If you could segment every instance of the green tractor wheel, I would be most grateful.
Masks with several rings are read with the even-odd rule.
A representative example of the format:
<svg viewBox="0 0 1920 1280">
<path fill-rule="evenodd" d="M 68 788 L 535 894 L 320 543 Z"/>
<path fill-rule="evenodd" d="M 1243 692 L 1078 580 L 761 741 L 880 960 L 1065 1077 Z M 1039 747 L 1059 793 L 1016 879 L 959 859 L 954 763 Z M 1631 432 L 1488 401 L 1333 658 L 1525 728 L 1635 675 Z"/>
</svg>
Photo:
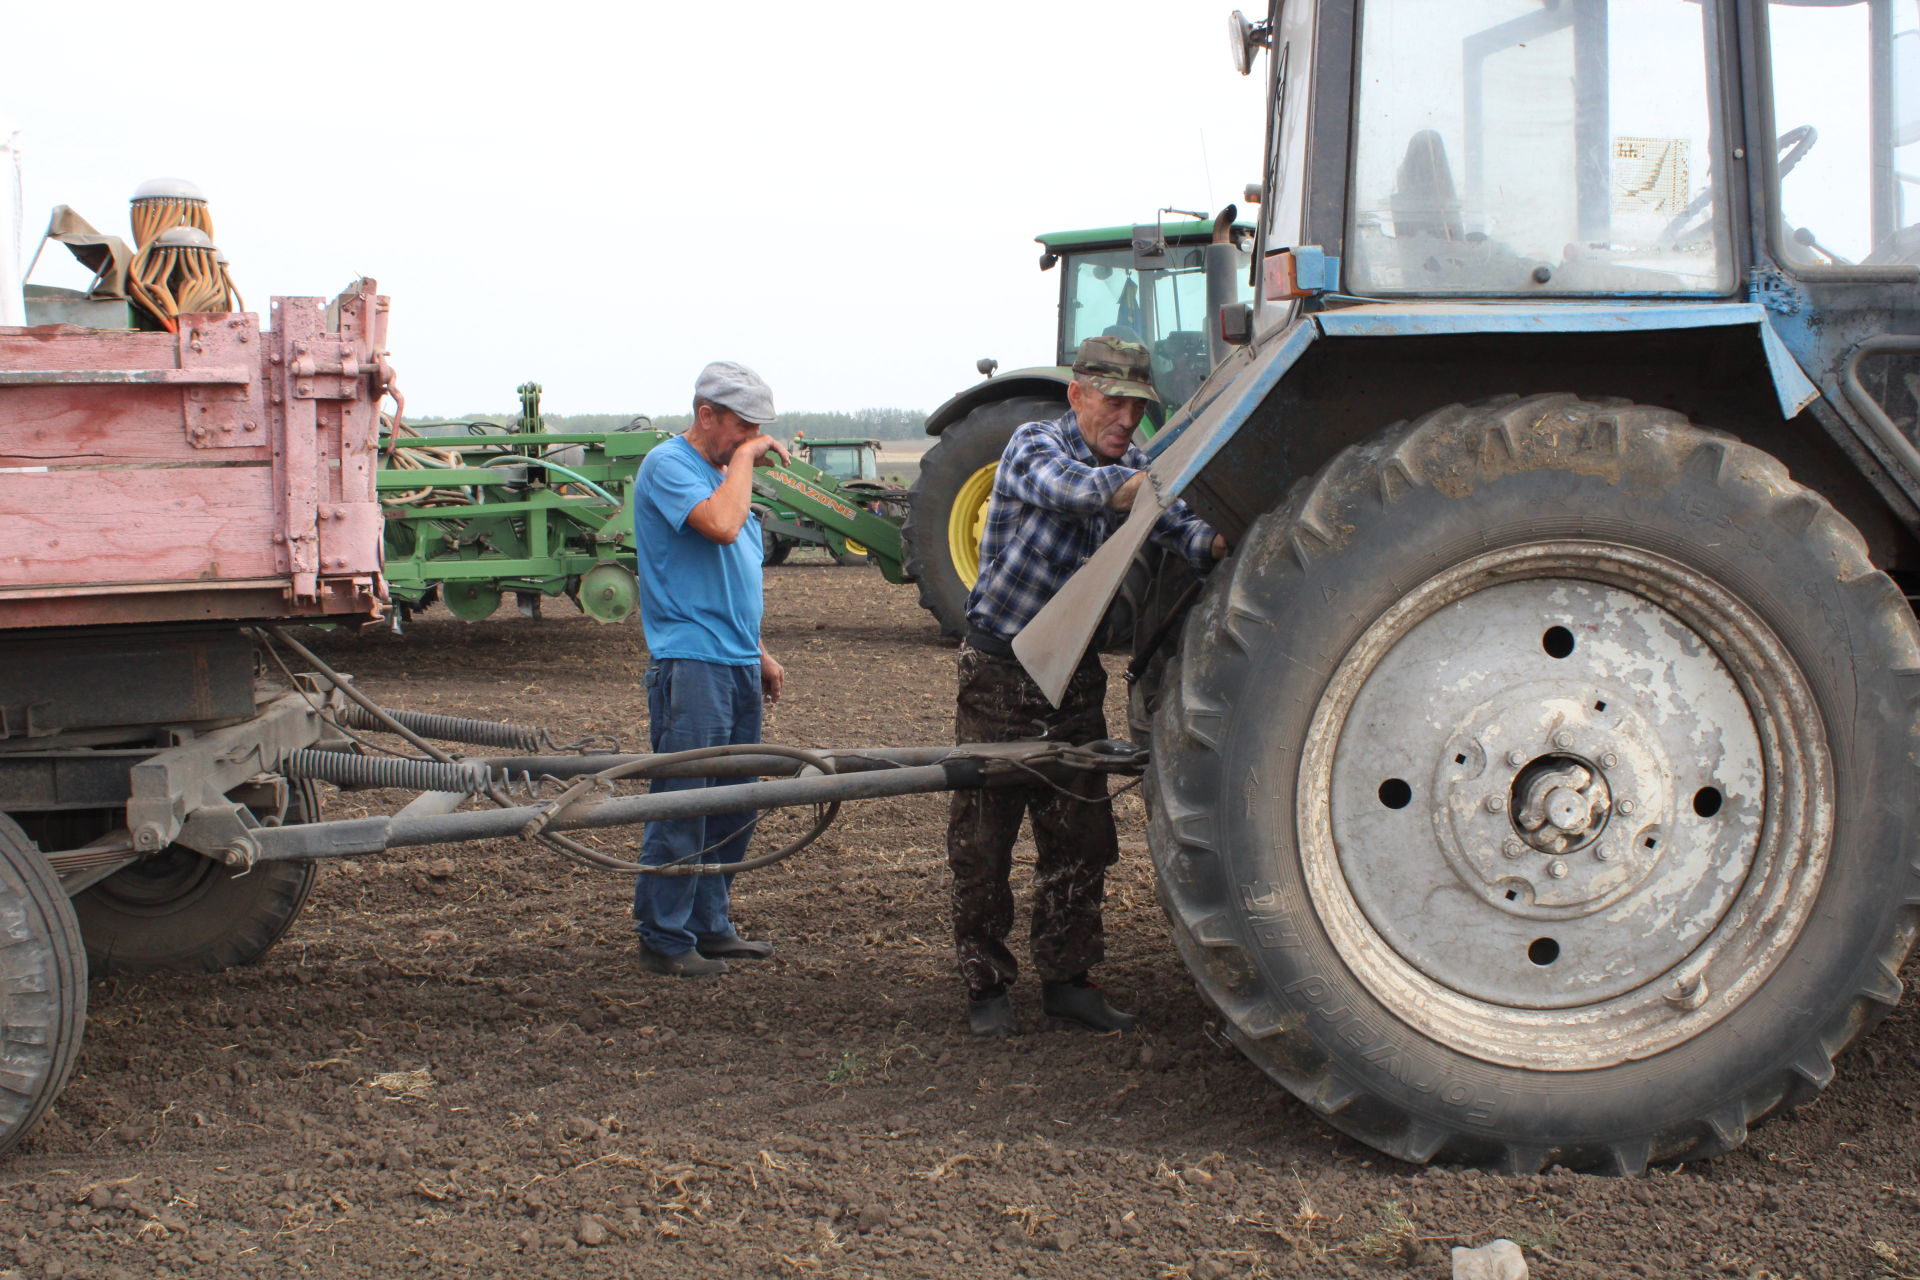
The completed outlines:
<svg viewBox="0 0 1920 1280">
<path fill-rule="evenodd" d="M 920 603 L 936 618 L 944 635 L 959 636 L 966 632 L 965 603 L 980 572 L 979 548 L 999 458 L 1016 429 L 1024 423 L 1060 417 L 1067 409 L 1061 401 L 1030 395 L 978 406 L 964 417 L 948 425 L 924 457 L 902 530 L 908 576 L 919 583 Z"/>
<path fill-rule="evenodd" d="M 590 569 L 580 578 L 576 602 L 588 616 L 601 623 L 619 623 L 635 613 L 638 603 L 638 586 L 634 573 L 621 564 L 601 563 Z"/>
<path fill-rule="evenodd" d="M 490 584 L 482 582 L 449 581 L 444 584 L 441 593 L 443 602 L 449 611 L 462 620 L 470 622 L 484 620 L 496 610 L 501 600 L 501 592 Z"/>
</svg>

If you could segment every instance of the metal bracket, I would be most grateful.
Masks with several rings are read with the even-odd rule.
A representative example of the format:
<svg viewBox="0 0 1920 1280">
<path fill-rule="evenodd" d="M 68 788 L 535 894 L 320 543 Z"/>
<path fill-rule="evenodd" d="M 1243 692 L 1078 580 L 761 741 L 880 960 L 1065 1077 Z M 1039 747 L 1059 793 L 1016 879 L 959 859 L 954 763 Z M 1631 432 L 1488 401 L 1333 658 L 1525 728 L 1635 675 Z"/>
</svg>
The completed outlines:
<svg viewBox="0 0 1920 1280">
<path fill-rule="evenodd" d="M 1776 268 L 1756 265 L 1749 274 L 1749 301 L 1754 302 L 1777 314 L 1794 315 L 1801 311 L 1804 305 L 1804 298 L 1795 282 Z"/>
<path fill-rule="evenodd" d="M 250 869 L 259 855 L 259 846 L 251 833 L 260 828 L 258 823 L 244 806 L 230 801 L 199 806 L 189 814 L 174 841 L 229 866 Z"/>
<path fill-rule="evenodd" d="M 57 727 L 47 727 L 40 723 L 40 716 L 35 713 L 44 713 L 52 704 L 43 701 L 12 707 L 0 704 L 0 741 L 14 736 L 43 737 L 59 731 Z"/>
</svg>

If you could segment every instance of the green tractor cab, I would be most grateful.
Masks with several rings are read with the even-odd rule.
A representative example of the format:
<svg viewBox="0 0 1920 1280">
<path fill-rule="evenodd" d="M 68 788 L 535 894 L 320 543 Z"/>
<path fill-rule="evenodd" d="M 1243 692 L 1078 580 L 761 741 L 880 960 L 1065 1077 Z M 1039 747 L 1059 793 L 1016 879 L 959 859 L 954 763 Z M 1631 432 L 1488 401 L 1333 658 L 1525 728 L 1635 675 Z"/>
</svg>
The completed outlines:
<svg viewBox="0 0 1920 1280">
<path fill-rule="evenodd" d="M 909 501 L 903 534 L 909 577 L 919 583 L 920 601 L 948 636 L 965 633 L 965 601 L 979 573 L 979 548 L 999 458 L 1019 425 L 1064 415 L 1072 360 L 1081 341 L 1090 336 L 1117 336 L 1144 343 L 1152 354 L 1155 384 L 1165 404 L 1150 412 L 1141 429 L 1149 437 L 1207 376 L 1212 360 L 1205 259 L 1216 234 L 1215 220 L 1183 220 L 1138 226 L 1116 226 L 1041 234 L 1040 269 L 1060 271 L 1060 296 L 1054 365 L 1021 368 L 995 376 L 996 363 L 985 359 L 977 366 L 987 379 L 952 398 L 927 419 L 926 433 L 939 438 L 925 455 Z M 1251 225 L 1234 221 L 1225 233 L 1244 253 L 1255 231 Z M 1242 272 L 1237 302 L 1251 299 L 1250 272 Z"/>
</svg>

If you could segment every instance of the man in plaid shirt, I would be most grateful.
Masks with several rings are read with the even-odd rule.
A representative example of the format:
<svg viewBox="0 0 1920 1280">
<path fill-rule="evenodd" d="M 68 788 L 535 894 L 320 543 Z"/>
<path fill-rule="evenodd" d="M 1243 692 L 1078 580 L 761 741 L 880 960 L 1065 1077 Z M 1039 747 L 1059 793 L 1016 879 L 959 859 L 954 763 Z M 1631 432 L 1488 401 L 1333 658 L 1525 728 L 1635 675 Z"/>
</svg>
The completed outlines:
<svg viewBox="0 0 1920 1280">
<path fill-rule="evenodd" d="M 1080 346 L 1068 392 L 1070 412 L 1055 420 L 1024 424 L 1013 435 L 996 471 L 978 579 L 967 601 L 968 633 L 960 651 L 955 740 L 964 743 L 1037 738 L 1083 743 L 1105 738 L 1106 675 L 1096 652 L 1088 650 L 1055 709 L 1013 656 L 1010 640 L 1125 519 L 1145 477 L 1146 457 L 1130 442 L 1148 403 L 1160 400 L 1151 385 L 1149 353 L 1141 343 L 1093 337 Z M 1130 1029 L 1136 1019 L 1111 1005 L 1087 975 L 1104 954 L 1101 915 L 1105 871 L 1117 858 L 1117 842 L 1104 776 L 1085 773 L 1063 790 L 1045 786 L 954 791 L 947 835 L 959 969 L 969 989 L 969 1024 L 975 1035 L 1005 1036 L 1015 1029 L 1009 987 L 1019 968 L 1006 943 L 1015 910 L 1009 885 L 1011 854 L 1023 815 L 1030 814 L 1037 853 L 1033 886 L 1032 948 L 1046 1013 L 1104 1032 Z M 1156 523 L 1151 536 L 1203 570 L 1226 553 L 1223 539 L 1178 501 Z"/>
</svg>

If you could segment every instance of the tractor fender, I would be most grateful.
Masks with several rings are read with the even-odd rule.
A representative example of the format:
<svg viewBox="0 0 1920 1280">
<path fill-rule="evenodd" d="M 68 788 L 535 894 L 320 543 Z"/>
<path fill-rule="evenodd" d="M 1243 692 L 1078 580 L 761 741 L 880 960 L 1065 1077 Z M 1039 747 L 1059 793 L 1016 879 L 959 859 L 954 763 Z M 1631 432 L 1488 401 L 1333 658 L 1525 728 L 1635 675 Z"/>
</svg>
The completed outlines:
<svg viewBox="0 0 1920 1280">
<path fill-rule="evenodd" d="M 1253 347 L 1236 349 L 1152 442 L 1149 475 L 1154 502 L 1136 501 L 1127 522 L 1089 559 L 1014 640 L 1014 650 L 1042 690 L 1057 700 L 1160 514 L 1218 459 L 1313 344 L 1351 339 L 1417 339 L 1439 336 L 1614 335 L 1713 328 L 1747 329 L 1772 378 L 1771 390 L 1783 419 L 1792 419 L 1820 394 L 1774 331 L 1763 307 L 1752 303 L 1613 304 L 1606 303 L 1529 306 L 1429 302 L 1368 304 L 1302 316 Z M 1254 431 L 1274 428 L 1269 415 L 1260 415 Z"/>
<path fill-rule="evenodd" d="M 987 379 L 954 395 L 926 418 L 925 431 L 930 436 L 938 436 L 949 426 L 980 406 L 1018 397 L 1029 396 L 1059 399 L 1072 378 L 1072 371 L 1065 366 L 1021 368 Z"/>
</svg>

